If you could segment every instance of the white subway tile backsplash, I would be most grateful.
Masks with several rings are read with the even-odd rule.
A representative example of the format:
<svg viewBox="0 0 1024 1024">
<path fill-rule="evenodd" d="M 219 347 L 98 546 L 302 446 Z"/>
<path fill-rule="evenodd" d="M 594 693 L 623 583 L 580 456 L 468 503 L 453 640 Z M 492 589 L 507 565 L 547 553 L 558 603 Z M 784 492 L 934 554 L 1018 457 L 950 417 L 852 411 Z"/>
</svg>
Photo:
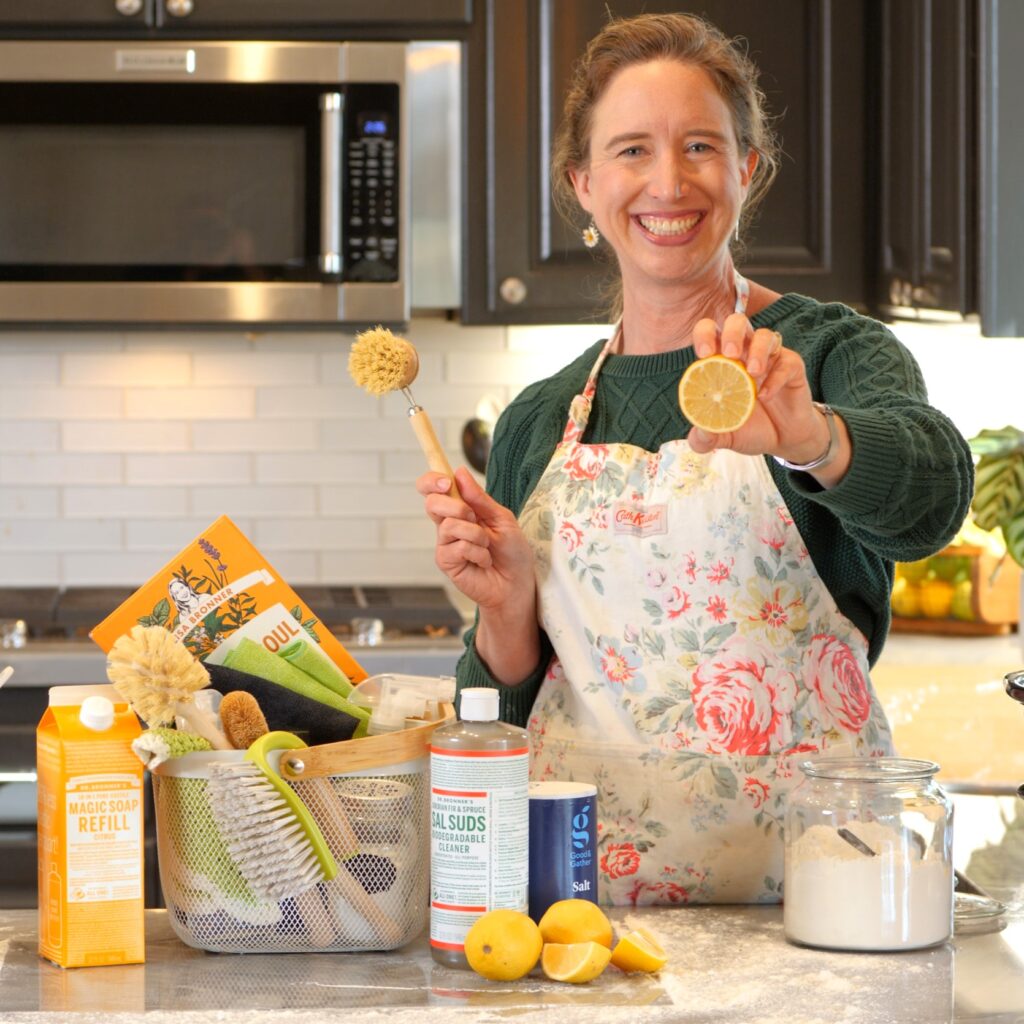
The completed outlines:
<svg viewBox="0 0 1024 1024">
<path fill-rule="evenodd" d="M 341 382 L 338 386 L 280 387 L 260 387 L 256 393 L 256 417 L 289 419 L 301 416 L 322 418 L 353 417 L 364 417 L 372 415 L 378 398 L 367 394 L 351 383 Z"/>
<path fill-rule="evenodd" d="M 133 486 L 97 487 L 70 486 L 63 489 L 63 513 L 66 518 L 90 518 L 94 517 L 106 519 L 147 518 L 162 518 L 187 515 L 188 509 L 188 491 L 185 487 Z"/>
<path fill-rule="evenodd" d="M 0 387 L 0 421 L 7 420 L 71 419 L 90 420 L 106 419 L 112 415 L 120 415 L 123 405 L 122 392 L 112 388 L 87 388 L 46 386 L 13 388 L 9 386 Z"/>
<path fill-rule="evenodd" d="M 375 548 L 380 545 L 380 531 L 376 522 L 369 520 L 319 518 L 315 519 L 260 519 L 255 526 L 255 536 L 251 538 L 260 550 L 302 551 L 306 550 L 323 551 L 342 551 Z"/>
<path fill-rule="evenodd" d="M 37 551 L 50 552 L 55 550 L 68 551 L 116 551 L 121 550 L 123 533 L 121 523 L 115 520 L 98 521 L 63 519 L 35 519 L 31 520 L 11 520 L 0 524 L 0 549 L 7 551 Z"/>
<path fill-rule="evenodd" d="M 244 354 L 213 351 L 198 353 L 192 357 L 194 373 L 193 383 L 198 386 L 269 386 L 312 385 L 317 383 L 318 358 L 315 354 L 299 351 L 248 352 Z"/>
<path fill-rule="evenodd" d="M 39 385 L 58 385 L 60 378 L 60 356 L 54 353 L 41 354 L 25 352 L 23 353 L 0 353 L 0 379 L 9 387 L 31 387 Z"/>
<path fill-rule="evenodd" d="M 165 452 L 186 451 L 189 446 L 189 427 L 183 422 L 114 421 L 86 422 L 68 420 L 60 423 L 61 449 L 70 452 Z"/>
<path fill-rule="evenodd" d="M 60 583 L 69 586 L 96 586 L 100 585 L 135 586 L 149 579 L 167 560 L 155 561 L 151 553 L 139 553 L 120 551 L 101 553 L 69 552 L 61 557 Z M 168 558 L 175 554 L 176 550 L 167 552 Z"/>
<path fill-rule="evenodd" d="M 69 352 L 62 356 L 62 379 L 66 385 L 74 387 L 151 387 L 173 388 L 187 386 L 191 381 L 191 360 L 189 354 L 173 351 L 143 352 L 126 352 L 115 348 L 106 352 Z"/>
<path fill-rule="evenodd" d="M 132 552 L 153 552 L 152 568 L 146 578 L 154 573 L 210 526 L 216 517 L 199 517 L 164 519 L 129 519 L 124 522 L 124 550 Z M 250 524 L 237 517 L 232 517 L 236 525 L 249 536 Z"/>
<path fill-rule="evenodd" d="M 50 585 L 62 581 L 61 557 L 53 552 L 12 552 L 0 550 L 0 579 L 4 586 L 31 586 Z"/>
<path fill-rule="evenodd" d="M 2 486 L 0 490 L 0 521 L 9 518 L 57 518 L 60 514 L 60 490 L 56 487 L 28 487 Z"/>
<path fill-rule="evenodd" d="M 340 485 L 322 485 L 319 489 L 319 510 L 322 516 L 365 517 L 369 508 L 375 518 L 394 516 L 409 516 L 423 511 L 423 500 L 411 482 L 400 484 L 374 484 L 371 488 Z"/>
<path fill-rule="evenodd" d="M 306 418 L 287 421 L 242 420 L 221 422 L 198 422 L 191 426 L 192 447 L 196 452 L 229 452 L 248 453 L 274 451 L 310 451 L 316 448 L 317 426 L 313 419 Z"/>
<path fill-rule="evenodd" d="M 373 483 L 381 479 L 381 468 L 379 456 L 375 453 L 352 453 L 337 452 L 328 454 L 316 453 L 274 454 L 270 453 L 256 455 L 255 479 L 258 484 L 297 484 L 312 482 L 347 483 Z"/>
<path fill-rule="evenodd" d="M 55 421 L 7 421 L 0 424 L 0 452 L 54 452 L 60 447 L 61 425 Z"/>
<path fill-rule="evenodd" d="M 248 453 L 220 454 L 165 453 L 161 454 L 129 454 L 124 457 L 124 482 L 128 484 L 176 484 L 188 486 L 199 484 L 245 484 L 254 482 L 253 460 L 254 456 Z"/>
<path fill-rule="evenodd" d="M 255 407 L 255 395 L 252 389 L 240 388 L 183 388 L 174 389 L 154 388 L 130 389 L 125 392 L 125 415 L 128 419 L 211 420 L 234 420 L 253 417 Z"/>
<path fill-rule="evenodd" d="M 40 453 L 19 455 L 9 454 L 0 456 L 0 484 L 44 484 L 95 483 L 118 484 L 123 481 L 122 456 L 118 454 Z"/>
<path fill-rule="evenodd" d="M 231 517 L 249 515 L 256 517 L 285 515 L 299 518 L 313 515 L 315 511 L 315 487 L 311 484 L 290 486 L 250 486 L 228 487 L 202 485 L 192 488 L 190 513 L 194 515 L 214 517 L 225 513 Z"/>
<path fill-rule="evenodd" d="M 408 400 L 398 392 L 377 399 L 354 384 L 347 370 L 353 331 L 174 332 L 126 331 L 0 333 L 0 579 L 4 584 L 131 585 L 148 578 L 221 514 L 228 514 L 291 583 L 443 584 L 434 562 L 434 530 L 413 483 L 427 465 L 407 416 Z M 429 414 L 454 466 L 462 464 L 461 427 L 487 396 L 500 405 L 530 372 L 535 352 L 508 353 L 506 328 L 464 328 L 448 320 L 419 318 L 405 336 L 417 346 L 420 366 L 411 391 Z"/>
</svg>

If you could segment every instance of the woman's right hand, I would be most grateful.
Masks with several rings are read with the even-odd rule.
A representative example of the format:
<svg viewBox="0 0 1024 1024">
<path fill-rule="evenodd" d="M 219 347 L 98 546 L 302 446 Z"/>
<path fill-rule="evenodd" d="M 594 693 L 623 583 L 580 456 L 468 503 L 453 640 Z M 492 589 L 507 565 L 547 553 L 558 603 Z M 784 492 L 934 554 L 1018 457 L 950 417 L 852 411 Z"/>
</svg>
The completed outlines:
<svg viewBox="0 0 1024 1024">
<path fill-rule="evenodd" d="M 417 490 L 425 497 L 425 509 L 437 527 L 436 564 L 463 594 L 478 605 L 479 615 L 474 640 L 475 649 L 496 681 L 515 686 L 536 669 L 540 655 L 540 632 L 538 626 L 533 552 L 512 512 L 489 496 L 464 467 L 455 471 L 461 498 L 452 496 L 449 477 L 430 471 L 417 479 Z"/>
<path fill-rule="evenodd" d="M 461 499 L 451 495 L 449 477 L 433 472 L 424 473 L 416 482 L 417 489 L 425 499 L 425 509 L 437 527 L 436 564 L 461 591 L 482 609 L 511 608 L 528 604 L 533 608 L 535 583 L 533 553 L 512 512 L 491 498 L 464 467 L 455 471 Z"/>
</svg>

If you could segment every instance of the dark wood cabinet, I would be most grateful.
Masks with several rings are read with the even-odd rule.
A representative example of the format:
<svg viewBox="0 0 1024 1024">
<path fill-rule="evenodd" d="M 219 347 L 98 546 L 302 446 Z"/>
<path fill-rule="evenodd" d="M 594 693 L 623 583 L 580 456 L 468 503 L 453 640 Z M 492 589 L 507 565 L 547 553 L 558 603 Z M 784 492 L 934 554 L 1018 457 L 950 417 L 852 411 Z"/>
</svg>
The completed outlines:
<svg viewBox="0 0 1024 1024">
<path fill-rule="evenodd" d="M 903 307 L 970 313 L 977 308 L 976 288 L 977 206 L 974 192 L 977 173 L 974 156 L 978 151 L 977 92 L 977 14 L 974 0 L 885 0 L 881 8 L 880 43 L 881 66 L 878 204 L 880 254 L 877 299 L 879 310 L 890 313 Z"/>
<path fill-rule="evenodd" d="M 136 32 L 152 23 L 157 0 L 29 0 L 0 0 L 0 29 L 6 34 L 13 34 L 19 31 L 39 32 L 51 35 L 58 31 L 101 30 L 108 32 Z"/>
<path fill-rule="evenodd" d="M 552 141 L 573 62 L 607 18 L 604 0 L 490 0 L 479 5 L 486 32 L 476 52 L 470 47 L 470 81 L 478 83 L 470 97 L 470 137 L 481 140 L 468 156 L 468 247 L 464 315 L 468 322 L 540 323 L 601 318 L 603 269 L 579 238 L 584 221 L 567 227 L 551 202 L 548 166 Z M 775 0 L 770 4 L 739 4 L 732 0 L 705 0 L 700 10 L 728 34 L 744 37 L 762 73 L 762 85 L 774 114 L 779 116 L 784 155 L 780 172 L 746 241 L 743 272 L 772 288 L 868 307 L 865 156 L 864 137 L 869 92 L 866 86 L 866 0 Z M 613 6 L 616 16 L 680 9 L 680 4 L 621 0 Z"/>
</svg>

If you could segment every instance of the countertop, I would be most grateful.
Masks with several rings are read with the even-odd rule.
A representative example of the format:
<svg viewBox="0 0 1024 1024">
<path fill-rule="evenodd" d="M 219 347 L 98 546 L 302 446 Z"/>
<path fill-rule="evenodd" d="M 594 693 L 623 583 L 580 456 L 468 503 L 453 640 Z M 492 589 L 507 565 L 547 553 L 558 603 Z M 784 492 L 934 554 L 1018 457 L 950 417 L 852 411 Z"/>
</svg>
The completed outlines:
<svg viewBox="0 0 1024 1024">
<path fill-rule="evenodd" d="M 642 925 L 656 934 L 670 953 L 669 965 L 658 975 L 625 975 L 610 967 L 595 981 L 581 987 L 550 982 L 536 972 L 515 983 L 497 983 L 433 964 L 424 936 L 393 953 L 250 955 L 209 954 L 186 947 L 174 936 L 164 911 L 146 911 L 147 961 L 144 965 L 63 970 L 37 957 L 35 911 L 0 911 L 0 1021 L 9 1024 L 73 1021 L 77 1024 L 116 1024 L 127 1021 L 244 1024 L 324 1021 L 348 1009 L 361 1024 L 470 1020 L 480 1022 L 550 1020 L 553 1010 L 560 1024 L 713 1021 L 735 1024 L 890 1024 L 948 1022 L 1021 1022 L 1024 1011 L 1024 885 L 1013 893 L 1008 926 L 1000 932 L 959 937 L 933 949 L 899 953 L 841 953 L 798 947 L 784 940 L 781 907 L 747 906 L 617 909 L 611 915 L 618 932 Z"/>
</svg>

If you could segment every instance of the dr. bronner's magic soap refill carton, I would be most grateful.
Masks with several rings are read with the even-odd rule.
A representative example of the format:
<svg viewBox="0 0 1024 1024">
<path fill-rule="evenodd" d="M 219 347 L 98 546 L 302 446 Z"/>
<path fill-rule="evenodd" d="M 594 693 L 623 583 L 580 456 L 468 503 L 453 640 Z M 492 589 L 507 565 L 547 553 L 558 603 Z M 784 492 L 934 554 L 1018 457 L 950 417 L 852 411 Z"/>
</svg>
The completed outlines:
<svg viewBox="0 0 1024 1024">
<path fill-rule="evenodd" d="M 56 686 L 49 690 L 49 705 L 37 727 L 39 955 L 63 967 L 140 963 L 145 960 L 143 860 L 143 764 L 130 747 L 141 731 L 139 720 L 111 686 Z"/>
</svg>

